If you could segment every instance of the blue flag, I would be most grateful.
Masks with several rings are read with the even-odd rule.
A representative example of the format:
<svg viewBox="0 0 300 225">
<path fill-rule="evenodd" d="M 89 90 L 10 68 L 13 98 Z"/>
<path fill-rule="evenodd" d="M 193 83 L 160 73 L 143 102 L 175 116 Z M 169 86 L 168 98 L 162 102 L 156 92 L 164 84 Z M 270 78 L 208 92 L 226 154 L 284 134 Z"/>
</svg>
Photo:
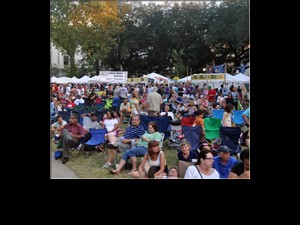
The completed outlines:
<svg viewBox="0 0 300 225">
<path fill-rule="evenodd" d="M 245 65 L 243 65 L 239 67 L 236 68 L 239 69 L 240 73 L 244 74 L 245 71 L 248 67 L 249 69 L 249 64 Z"/>
<path fill-rule="evenodd" d="M 214 66 L 213 65 L 214 70 L 214 73 L 224 73 L 225 71 L 225 63 L 220 65 Z"/>
</svg>

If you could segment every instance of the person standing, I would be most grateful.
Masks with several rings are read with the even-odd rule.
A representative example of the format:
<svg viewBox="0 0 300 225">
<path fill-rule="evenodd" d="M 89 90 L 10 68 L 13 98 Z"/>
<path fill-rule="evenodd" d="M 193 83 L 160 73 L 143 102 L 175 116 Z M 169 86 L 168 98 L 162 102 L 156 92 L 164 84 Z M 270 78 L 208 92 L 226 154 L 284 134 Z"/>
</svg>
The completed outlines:
<svg viewBox="0 0 300 225">
<path fill-rule="evenodd" d="M 147 100 L 148 106 L 148 115 L 151 116 L 155 116 L 159 115 L 160 109 L 163 102 L 162 99 L 161 95 L 157 93 L 157 88 L 155 85 L 152 89 L 152 91 L 148 96 Z"/>
</svg>

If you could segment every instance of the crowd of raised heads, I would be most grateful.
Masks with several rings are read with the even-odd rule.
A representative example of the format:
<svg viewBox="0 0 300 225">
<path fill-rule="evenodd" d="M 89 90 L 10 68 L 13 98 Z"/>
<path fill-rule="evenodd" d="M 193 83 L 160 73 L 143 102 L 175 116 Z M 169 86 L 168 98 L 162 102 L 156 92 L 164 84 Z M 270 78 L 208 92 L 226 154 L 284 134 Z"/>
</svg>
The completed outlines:
<svg viewBox="0 0 300 225">
<path fill-rule="evenodd" d="M 197 110 L 200 109 L 204 111 L 204 118 L 208 115 L 210 115 L 212 109 L 226 109 L 226 105 L 229 103 L 233 105 L 233 109 L 247 109 L 249 106 L 250 94 L 243 83 L 239 86 L 229 83 L 223 84 L 218 88 L 214 88 L 204 83 L 194 84 L 187 82 L 186 83 L 172 84 L 160 84 L 156 83 L 146 84 L 142 83 L 132 84 L 109 84 L 105 83 L 89 84 L 51 84 L 51 101 L 53 105 L 51 113 L 62 110 L 66 110 L 82 104 L 89 106 L 98 105 L 107 99 L 119 97 L 122 101 L 127 98 L 131 107 L 135 114 L 147 114 L 152 110 L 147 103 L 148 96 L 153 92 L 157 92 L 162 97 L 162 104 L 158 112 L 151 112 L 155 115 L 165 111 L 165 105 L 169 106 L 168 111 L 173 113 L 173 118 L 179 118 L 194 115 Z"/>
<path fill-rule="evenodd" d="M 155 122 L 151 121 L 148 125 L 148 130 L 144 130 L 140 124 L 140 115 L 157 116 L 169 116 L 174 121 L 180 121 L 185 117 L 195 117 L 194 126 L 202 126 L 202 132 L 200 136 L 200 141 L 205 143 L 205 132 L 203 119 L 212 116 L 212 109 L 225 109 L 222 122 L 223 126 L 231 126 L 230 116 L 233 110 L 249 110 L 249 104 L 250 96 L 249 91 L 244 85 L 238 86 L 229 83 L 223 84 L 217 89 L 204 83 L 194 84 L 188 82 L 176 84 L 159 84 L 155 83 L 147 84 L 140 83 L 136 84 L 109 84 L 105 83 L 89 84 L 51 84 L 51 99 L 50 108 L 51 132 L 55 135 L 52 140 L 56 142 L 60 136 L 63 143 L 63 163 L 69 162 L 68 150 L 81 138 L 85 137 L 90 128 L 97 127 L 107 128 L 106 138 L 109 142 L 108 149 L 108 160 L 101 168 L 108 169 L 111 174 L 118 175 L 128 159 L 135 163 L 129 175 L 135 178 L 153 178 L 162 179 L 166 178 L 205 179 L 234 178 L 250 178 L 249 159 L 249 149 L 243 150 L 241 154 L 243 158 L 241 162 L 230 155 L 230 150 L 224 146 L 215 152 L 203 145 L 199 152 L 190 151 L 190 144 L 186 141 L 181 144 L 176 167 L 168 168 L 167 164 L 168 160 L 165 155 L 160 143 L 161 139 Z M 87 116 L 89 121 L 82 122 L 86 125 L 80 125 L 78 115 L 72 116 L 67 124 L 59 115 L 59 111 L 71 111 L 79 106 L 88 107 L 100 106 L 99 110 L 103 108 L 101 122 L 97 123 L 97 114 L 91 112 L 81 117 Z M 124 154 L 119 163 L 120 167 L 113 170 L 112 165 L 116 152 Z M 121 130 L 120 126 L 126 118 L 131 119 L 126 130 Z M 140 165 L 137 168 L 136 157 L 143 157 Z M 117 107 L 112 105 L 113 99 L 119 99 Z M 73 128 L 76 123 L 77 129 Z"/>
</svg>

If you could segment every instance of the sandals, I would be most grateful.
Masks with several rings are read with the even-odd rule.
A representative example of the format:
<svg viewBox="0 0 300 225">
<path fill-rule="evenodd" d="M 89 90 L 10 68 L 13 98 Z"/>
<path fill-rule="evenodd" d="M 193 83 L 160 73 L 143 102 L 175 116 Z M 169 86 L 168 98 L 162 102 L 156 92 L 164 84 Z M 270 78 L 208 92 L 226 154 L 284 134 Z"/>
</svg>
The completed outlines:
<svg viewBox="0 0 300 225">
<path fill-rule="evenodd" d="M 112 169 L 108 171 L 111 172 L 109 173 L 116 175 L 118 175 L 120 173 L 115 170 Z"/>
<path fill-rule="evenodd" d="M 127 175 L 132 176 L 134 172 L 138 171 L 136 170 L 132 170 L 131 172 L 127 173 Z"/>
</svg>

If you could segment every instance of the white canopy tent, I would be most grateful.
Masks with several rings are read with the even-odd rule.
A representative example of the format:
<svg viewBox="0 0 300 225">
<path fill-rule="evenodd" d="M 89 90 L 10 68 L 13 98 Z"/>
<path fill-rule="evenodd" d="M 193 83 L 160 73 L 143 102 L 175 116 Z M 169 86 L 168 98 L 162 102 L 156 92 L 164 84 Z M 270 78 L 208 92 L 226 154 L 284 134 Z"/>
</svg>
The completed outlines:
<svg viewBox="0 0 300 225">
<path fill-rule="evenodd" d="M 74 76 L 70 79 L 72 79 L 72 83 L 80 83 L 80 79 L 78 79 L 78 78 Z"/>
<path fill-rule="evenodd" d="M 73 83 L 72 80 L 72 78 L 66 77 L 59 77 L 58 79 L 57 77 L 56 83 L 58 84 L 62 84 Z"/>
<path fill-rule="evenodd" d="M 234 76 L 233 75 L 234 82 L 247 83 L 251 82 L 250 81 L 250 77 L 241 73 L 238 74 Z"/>
<path fill-rule="evenodd" d="M 89 83 L 90 77 L 89 77 L 86 75 L 84 76 L 79 79 L 78 78 L 78 83 Z"/>
<path fill-rule="evenodd" d="M 52 78 L 51 76 L 50 83 L 56 83 L 58 78 L 57 79 L 54 75 Z"/>
<path fill-rule="evenodd" d="M 149 75 L 145 75 L 148 77 L 149 80 L 149 78 L 154 79 L 154 82 L 163 83 L 165 81 L 169 83 L 173 83 L 174 82 L 170 79 L 164 76 L 153 72 L 154 73 L 147 74 Z"/>
</svg>

